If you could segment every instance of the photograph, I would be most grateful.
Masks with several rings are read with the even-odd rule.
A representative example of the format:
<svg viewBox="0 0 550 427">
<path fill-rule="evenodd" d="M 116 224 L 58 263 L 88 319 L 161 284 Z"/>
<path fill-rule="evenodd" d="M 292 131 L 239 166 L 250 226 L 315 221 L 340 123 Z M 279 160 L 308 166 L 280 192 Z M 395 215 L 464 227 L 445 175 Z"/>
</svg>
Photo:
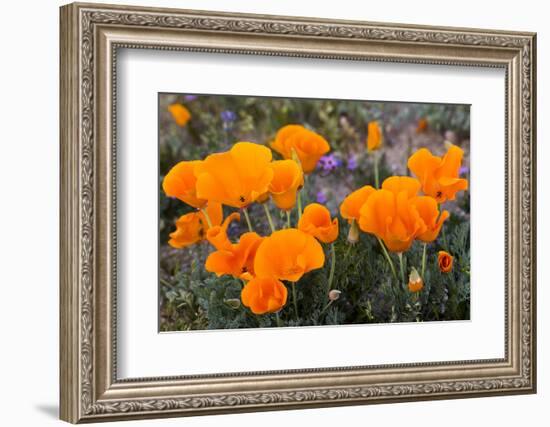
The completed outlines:
<svg viewBox="0 0 550 427">
<path fill-rule="evenodd" d="M 470 105 L 331 99 L 310 99 L 238 95 L 158 93 L 159 206 L 159 331 L 179 331 L 444 321 L 470 320 Z"/>
</svg>

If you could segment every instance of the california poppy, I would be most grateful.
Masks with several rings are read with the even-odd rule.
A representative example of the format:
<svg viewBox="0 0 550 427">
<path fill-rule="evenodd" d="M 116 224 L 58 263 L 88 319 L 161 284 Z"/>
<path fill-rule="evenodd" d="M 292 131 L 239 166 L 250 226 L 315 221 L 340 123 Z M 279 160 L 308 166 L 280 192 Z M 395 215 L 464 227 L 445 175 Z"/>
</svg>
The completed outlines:
<svg viewBox="0 0 550 427">
<path fill-rule="evenodd" d="M 415 178 L 404 176 L 392 176 L 384 180 L 382 184 L 382 189 L 390 191 L 397 195 L 402 192 L 406 193 L 407 198 L 411 198 L 415 197 L 418 193 L 421 187 L 420 182 Z"/>
<path fill-rule="evenodd" d="M 419 119 L 417 124 L 416 133 L 422 133 L 426 131 L 428 127 L 428 122 L 426 118 L 422 118 L 420 119 Z"/>
<path fill-rule="evenodd" d="M 403 252 L 409 249 L 415 238 L 426 231 L 426 227 L 406 190 L 395 193 L 389 190 L 383 188 L 372 193 L 360 210 L 359 226 L 363 231 L 374 234 L 378 237 L 383 240 L 389 250 L 395 252 Z"/>
<path fill-rule="evenodd" d="M 458 191 L 466 190 L 468 187 L 468 180 L 459 177 L 459 172 L 463 156 L 463 150 L 457 146 L 450 144 L 448 151 L 442 158 L 434 155 L 426 148 L 421 148 L 410 157 L 408 161 L 408 167 L 418 178 L 422 185 L 422 190 L 425 194 L 435 198 L 438 203 L 442 203 L 448 200 L 454 200 Z"/>
<path fill-rule="evenodd" d="M 191 115 L 188 109 L 183 105 L 179 103 L 168 105 L 168 109 L 177 125 L 181 127 L 185 126 L 190 119 Z"/>
<path fill-rule="evenodd" d="M 449 217 L 449 213 L 446 209 L 440 214 L 437 202 L 434 198 L 427 196 L 420 196 L 413 199 L 413 203 L 426 226 L 426 231 L 418 236 L 418 239 L 427 242 L 433 242 L 437 237 L 445 220 Z"/>
<path fill-rule="evenodd" d="M 306 272 L 323 267 L 325 256 L 322 248 L 320 244 L 314 237 L 295 228 L 290 228 L 277 231 L 264 239 L 257 250 L 254 265 L 255 274 L 259 277 L 273 277 L 282 280 L 288 280 L 294 282 L 298 281 Z"/>
<path fill-rule="evenodd" d="M 231 250 L 232 244 L 227 235 L 227 230 L 231 222 L 236 221 L 240 221 L 240 214 L 235 212 L 226 217 L 221 225 L 217 225 L 210 228 L 207 233 L 206 237 L 211 244 L 218 250 Z"/>
<path fill-rule="evenodd" d="M 244 208 L 266 193 L 273 176 L 273 171 L 270 165 L 272 157 L 271 151 L 264 146 L 249 142 L 238 142 L 227 152 L 211 154 L 194 170 L 197 177 L 196 189 L 198 198 L 213 200 L 226 205 L 238 208 Z"/>
<path fill-rule="evenodd" d="M 453 256 L 447 252 L 445 251 L 439 251 L 438 254 L 438 264 L 439 268 L 442 273 L 448 273 L 452 270 L 453 264 Z"/>
<path fill-rule="evenodd" d="M 273 172 L 273 177 L 271 182 L 269 185 L 269 190 L 273 198 L 273 201 L 278 208 L 284 210 L 289 210 L 293 208 L 296 202 L 297 191 L 303 186 L 303 173 L 301 168 L 295 160 L 281 160 L 279 161 L 274 161 L 271 165 Z"/>
<path fill-rule="evenodd" d="M 376 191 L 375 188 L 369 185 L 367 185 L 349 194 L 344 200 L 340 206 L 340 213 L 343 218 L 347 219 L 350 223 L 354 220 L 359 222 L 360 212 L 360 208 L 366 201 L 371 194 Z"/>
<path fill-rule="evenodd" d="M 293 124 L 282 127 L 277 133 L 275 139 L 271 144 L 272 149 L 279 153 L 286 159 L 293 159 L 293 151 L 298 158 L 305 173 L 309 173 L 314 170 L 319 159 L 330 150 L 330 145 L 322 136 L 300 125 Z"/>
<path fill-rule="evenodd" d="M 258 314 L 273 313 L 278 311 L 286 304 L 287 298 L 287 289 L 281 281 L 271 277 L 258 277 L 251 280 L 245 285 L 241 291 L 241 300 L 244 305 L 250 308 L 254 314 Z"/>
<path fill-rule="evenodd" d="M 337 239 L 339 230 L 337 218 L 332 219 L 329 210 L 323 205 L 316 203 L 312 203 L 306 206 L 298 223 L 298 229 L 316 238 L 323 243 L 330 243 Z"/>
<path fill-rule="evenodd" d="M 418 271 L 413 267 L 411 272 L 409 276 L 408 288 L 410 292 L 415 293 L 415 292 L 419 292 L 423 289 L 424 285 L 423 280 L 418 273 Z"/>
<path fill-rule="evenodd" d="M 198 198 L 196 194 L 196 185 L 195 168 L 202 162 L 199 160 L 197 161 L 182 161 L 173 166 L 163 180 L 162 186 L 166 195 L 170 197 L 175 197 L 196 208 L 202 208 L 207 202 L 207 200 Z"/>
<path fill-rule="evenodd" d="M 209 229 L 208 221 L 202 211 L 195 211 L 181 216 L 176 222 L 176 230 L 168 235 L 170 236 L 169 245 L 175 248 L 182 248 L 198 242 L 204 239 Z M 207 206 L 206 210 L 213 225 L 219 225 L 222 220 L 222 206 L 218 203 L 212 202 Z"/>
<path fill-rule="evenodd" d="M 377 121 L 372 121 L 368 123 L 367 130 L 367 138 L 366 142 L 368 151 L 373 151 L 379 149 L 383 142 L 383 133 L 381 127 Z"/>
</svg>

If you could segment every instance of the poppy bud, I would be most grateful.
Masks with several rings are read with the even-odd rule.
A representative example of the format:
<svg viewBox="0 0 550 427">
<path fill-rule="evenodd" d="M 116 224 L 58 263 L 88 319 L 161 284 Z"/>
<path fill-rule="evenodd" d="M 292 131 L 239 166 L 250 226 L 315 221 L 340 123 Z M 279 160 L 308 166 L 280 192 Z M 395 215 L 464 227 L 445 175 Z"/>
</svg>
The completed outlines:
<svg viewBox="0 0 550 427">
<path fill-rule="evenodd" d="M 439 268 L 442 273 L 448 273 L 452 270 L 453 264 L 453 256 L 448 253 L 449 252 L 443 251 L 439 251 L 438 254 L 438 264 Z"/>
<path fill-rule="evenodd" d="M 347 238 L 348 242 L 353 245 L 359 241 L 359 229 L 355 220 L 352 220 L 349 230 Z"/>
<path fill-rule="evenodd" d="M 330 301 L 334 301 L 338 300 L 341 294 L 341 291 L 336 289 L 331 289 L 328 295 Z"/>
<path fill-rule="evenodd" d="M 420 292 L 423 288 L 424 287 L 423 280 L 420 276 L 417 270 L 413 267 L 409 276 L 409 280 L 408 287 L 410 292 Z"/>
</svg>

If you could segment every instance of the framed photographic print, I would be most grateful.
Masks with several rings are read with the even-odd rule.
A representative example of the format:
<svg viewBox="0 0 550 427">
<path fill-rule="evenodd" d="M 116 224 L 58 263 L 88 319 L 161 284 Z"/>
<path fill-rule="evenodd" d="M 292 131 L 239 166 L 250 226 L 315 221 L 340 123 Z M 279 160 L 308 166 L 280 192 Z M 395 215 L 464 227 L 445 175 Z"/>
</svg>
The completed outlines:
<svg viewBox="0 0 550 427">
<path fill-rule="evenodd" d="M 61 7 L 61 418 L 72 423 L 96 421 L 529 393 L 536 391 L 536 331 L 535 34 L 527 33 L 87 4 L 73 4 Z"/>
</svg>

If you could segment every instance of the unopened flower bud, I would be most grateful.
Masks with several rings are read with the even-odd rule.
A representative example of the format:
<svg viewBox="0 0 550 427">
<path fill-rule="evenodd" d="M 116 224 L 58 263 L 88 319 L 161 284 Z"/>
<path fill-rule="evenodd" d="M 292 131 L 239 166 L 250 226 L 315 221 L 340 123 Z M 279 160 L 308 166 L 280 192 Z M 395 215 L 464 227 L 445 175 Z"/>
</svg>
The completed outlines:
<svg viewBox="0 0 550 427">
<path fill-rule="evenodd" d="M 330 290 L 328 295 L 330 301 L 334 301 L 338 300 L 341 294 L 341 291 L 336 289 L 331 289 L 333 290 Z"/>
<path fill-rule="evenodd" d="M 355 220 L 352 220 L 352 221 L 348 234 L 347 239 L 350 244 L 354 244 L 358 242 L 359 240 L 359 229 Z"/>
<path fill-rule="evenodd" d="M 420 276 L 417 270 L 413 267 L 409 276 L 409 280 L 408 287 L 410 292 L 419 292 L 423 289 L 424 285 L 423 280 Z"/>
</svg>

